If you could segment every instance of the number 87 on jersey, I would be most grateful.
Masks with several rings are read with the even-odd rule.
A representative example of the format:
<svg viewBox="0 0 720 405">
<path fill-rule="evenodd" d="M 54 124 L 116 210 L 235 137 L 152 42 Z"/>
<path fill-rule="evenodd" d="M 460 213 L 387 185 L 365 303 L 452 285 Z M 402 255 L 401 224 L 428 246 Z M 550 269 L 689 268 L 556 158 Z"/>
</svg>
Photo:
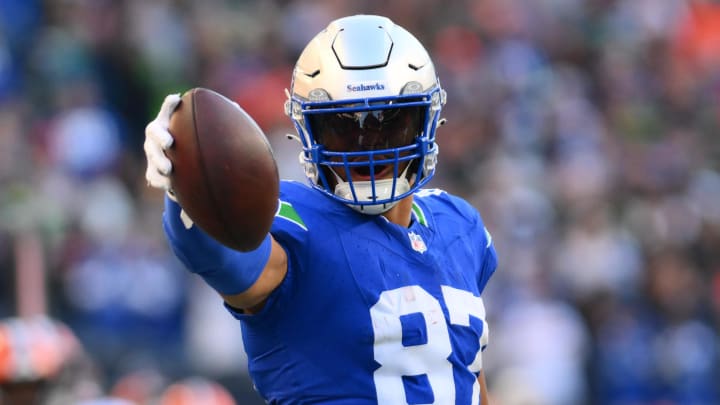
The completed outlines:
<svg viewBox="0 0 720 405">
<path fill-rule="evenodd" d="M 450 319 L 445 317 L 440 301 L 417 284 L 382 292 L 377 303 L 370 308 L 374 334 L 374 360 L 381 365 L 373 375 L 379 405 L 412 404 L 454 404 L 458 403 L 479 404 L 480 390 L 477 375 L 482 368 L 482 351 L 488 342 L 488 329 L 485 320 L 485 309 L 482 299 L 467 291 L 448 286 L 442 286 L 442 297 Z M 478 340 L 469 343 L 465 334 L 454 334 L 449 325 L 471 327 L 471 318 L 475 318 L 481 326 L 480 334 L 471 334 Z M 454 352 L 452 342 L 467 343 L 469 347 L 478 347 L 472 359 Z M 469 401 L 456 402 L 459 396 L 469 395 Z"/>
</svg>

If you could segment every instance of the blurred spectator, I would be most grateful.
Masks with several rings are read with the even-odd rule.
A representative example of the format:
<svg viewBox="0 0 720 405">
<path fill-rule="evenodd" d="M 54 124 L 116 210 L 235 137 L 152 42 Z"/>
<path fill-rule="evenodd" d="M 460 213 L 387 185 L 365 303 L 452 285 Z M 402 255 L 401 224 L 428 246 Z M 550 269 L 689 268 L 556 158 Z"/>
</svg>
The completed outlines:
<svg viewBox="0 0 720 405">
<path fill-rule="evenodd" d="M 62 114 L 53 125 L 48 135 L 48 154 L 55 169 L 67 173 L 72 176 L 81 178 L 93 176 L 107 171 L 115 165 L 120 157 L 120 142 L 119 129 L 113 118 L 105 111 L 99 108 L 86 108 L 73 109 Z"/>
<path fill-rule="evenodd" d="M 160 400 L 159 405 L 193 405 L 197 404 L 212 405 L 236 405 L 236 403 L 228 391 L 221 385 L 211 380 L 200 377 L 190 377 L 171 384 L 163 393 Z"/>
<path fill-rule="evenodd" d="M 30 318 L 6 318 L 0 321 L 0 403 L 7 405 L 63 405 L 95 397 L 101 393 L 101 383 L 98 371 L 73 332 L 65 324 L 42 315 Z"/>
<path fill-rule="evenodd" d="M 112 397 L 102 397 L 94 399 L 88 400 L 75 404 L 78 405 L 137 405 L 129 401 L 123 399 Z"/>
<path fill-rule="evenodd" d="M 492 367 L 495 371 L 493 381 L 497 388 L 493 393 L 493 398 L 503 404 L 522 404 L 567 405 L 584 403 L 588 393 L 588 385 L 584 380 L 584 371 L 590 347 L 589 335 L 577 310 L 556 299 L 529 296 L 516 298 L 509 308 L 504 310 L 504 316 L 497 320 L 492 332 L 494 341 L 493 353 L 488 352 L 488 361 L 493 360 Z M 520 393 L 527 393 L 522 395 L 523 400 L 516 399 Z"/>
<path fill-rule="evenodd" d="M 157 404 L 168 383 L 168 378 L 155 368 L 145 366 L 128 372 L 115 378 L 114 382 L 109 390 L 110 394 L 114 397 L 121 398 L 130 401 L 136 405 L 153 405 Z"/>
<path fill-rule="evenodd" d="M 184 367 L 183 338 L 186 278 L 177 264 L 157 242 L 148 239 L 133 219 L 134 214 L 128 195 L 115 184 L 98 180 L 86 188 L 88 192 L 80 221 L 83 237 L 74 241 L 76 251 L 64 270 L 62 281 L 69 312 L 65 317 L 75 328 L 97 358 L 105 364 L 108 372 L 114 375 L 137 366 L 154 364 L 164 369 Z"/>
</svg>

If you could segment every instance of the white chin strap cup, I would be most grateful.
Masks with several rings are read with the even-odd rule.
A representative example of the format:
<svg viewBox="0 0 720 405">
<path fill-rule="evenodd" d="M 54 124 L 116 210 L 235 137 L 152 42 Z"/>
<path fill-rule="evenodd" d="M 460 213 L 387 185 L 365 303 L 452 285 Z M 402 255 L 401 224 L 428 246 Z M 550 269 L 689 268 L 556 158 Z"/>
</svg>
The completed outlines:
<svg viewBox="0 0 720 405">
<path fill-rule="evenodd" d="M 352 190 L 353 187 L 358 201 L 373 201 L 373 181 L 352 181 L 352 188 L 350 183 L 344 181 L 332 170 L 330 170 L 336 178 L 337 184 L 334 190 L 334 194 L 346 200 L 355 201 Z M 379 215 L 389 210 L 399 202 L 399 200 L 389 202 L 376 204 L 362 205 L 348 203 L 347 205 L 360 213 L 368 215 Z M 375 200 L 388 200 L 393 194 L 393 185 L 394 179 L 389 179 L 375 180 Z M 402 195 L 410 190 L 410 185 L 406 177 L 407 171 L 410 165 L 408 165 L 395 182 L 395 196 Z"/>
</svg>

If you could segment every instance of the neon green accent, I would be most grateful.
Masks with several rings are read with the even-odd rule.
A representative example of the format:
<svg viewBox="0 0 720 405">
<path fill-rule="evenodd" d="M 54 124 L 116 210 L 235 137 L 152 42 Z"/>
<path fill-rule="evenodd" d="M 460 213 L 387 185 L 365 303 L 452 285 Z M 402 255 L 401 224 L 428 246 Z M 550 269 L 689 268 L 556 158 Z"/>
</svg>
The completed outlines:
<svg viewBox="0 0 720 405">
<path fill-rule="evenodd" d="M 422 210 L 416 202 L 413 202 L 412 206 L 412 210 L 416 217 L 419 223 L 427 227 L 428 226 L 424 212 Z"/>
<path fill-rule="evenodd" d="M 284 201 L 280 201 L 278 213 L 277 211 L 276 216 L 282 218 L 294 223 L 302 228 L 307 231 L 307 227 L 302 219 L 294 208 L 290 203 Z"/>
</svg>

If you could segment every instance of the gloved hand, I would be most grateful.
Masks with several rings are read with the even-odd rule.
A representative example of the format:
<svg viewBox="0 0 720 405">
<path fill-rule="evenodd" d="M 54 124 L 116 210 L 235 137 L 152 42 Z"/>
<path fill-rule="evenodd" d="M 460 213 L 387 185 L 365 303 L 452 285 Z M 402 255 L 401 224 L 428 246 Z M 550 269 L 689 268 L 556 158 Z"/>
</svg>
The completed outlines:
<svg viewBox="0 0 720 405">
<path fill-rule="evenodd" d="M 144 148 L 147 160 L 146 179 L 150 186 L 168 191 L 170 190 L 170 180 L 168 176 L 172 170 L 172 164 L 164 152 L 173 144 L 174 140 L 168 130 L 170 118 L 179 103 L 181 99 L 180 94 L 169 94 L 164 100 L 157 117 L 146 126 Z"/>
<path fill-rule="evenodd" d="M 171 115 L 174 111 L 181 100 L 180 94 L 170 94 L 164 99 L 159 112 L 155 119 L 146 126 L 144 148 L 147 160 L 147 166 L 145 176 L 149 186 L 161 189 L 167 192 L 167 196 L 177 203 L 177 201 L 171 189 L 169 174 L 172 172 L 172 163 L 164 152 L 173 145 L 174 140 L 168 129 Z M 188 229 L 192 227 L 193 223 L 184 210 L 182 210 L 180 216 L 185 228 Z"/>
</svg>

